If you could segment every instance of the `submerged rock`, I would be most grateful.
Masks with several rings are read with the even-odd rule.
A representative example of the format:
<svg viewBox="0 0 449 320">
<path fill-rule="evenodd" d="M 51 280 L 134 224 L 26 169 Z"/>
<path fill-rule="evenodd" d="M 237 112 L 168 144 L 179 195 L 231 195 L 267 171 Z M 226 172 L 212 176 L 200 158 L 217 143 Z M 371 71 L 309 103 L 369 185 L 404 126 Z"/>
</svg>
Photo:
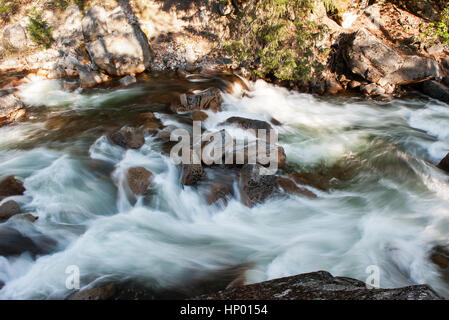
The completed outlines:
<svg viewBox="0 0 449 320">
<path fill-rule="evenodd" d="M 18 195 L 23 195 L 25 191 L 25 189 L 22 182 L 21 182 L 14 177 L 13 176 L 9 176 L 0 182 L 0 198 L 2 197 L 6 197 Z"/>
<path fill-rule="evenodd" d="M 77 66 L 77 69 L 79 76 L 81 87 L 85 89 L 92 88 L 102 83 L 109 81 L 110 79 L 108 76 L 100 72 L 95 71 L 85 66 Z"/>
<path fill-rule="evenodd" d="M 21 212 L 20 206 L 18 205 L 16 201 L 12 200 L 10 200 L 0 205 L 0 222 L 2 222 L 6 221 L 13 216 L 17 214 L 20 214 Z"/>
<path fill-rule="evenodd" d="M 173 111 L 178 112 L 186 112 L 196 110 L 210 110 L 216 112 L 221 111 L 222 98 L 220 90 L 216 88 L 210 88 L 195 94 L 190 95 L 182 94 L 180 97 L 180 101 L 173 103 L 170 107 Z"/>
<path fill-rule="evenodd" d="M 208 204 L 214 204 L 219 202 L 220 201 L 224 203 L 226 206 L 229 197 L 232 196 L 232 188 L 230 185 L 221 183 L 216 183 L 212 185 L 211 184 L 207 198 Z"/>
<path fill-rule="evenodd" d="M 226 125 L 233 125 L 245 130 L 251 129 L 254 130 L 262 129 L 268 131 L 273 129 L 271 125 L 268 122 L 264 121 L 251 119 L 240 117 L 231 117 L 221 124 Z"/>
<path fill-rule="evenodd" d="M 89 289 L 85 289 L 77 292 L 71 295 L 66 299 L 69 300 L 108 300 L 113 298 L 117 291 L 117 287 L 114 283 L 110 283 L 110 284 L 103 286 L 95 288 Z"/>
<path fill-rule="evenodd" d="M 449 173 L 449 153 L 442 161 L 438 164 L 438 168 L 440 168 L 440 169 L 445 171 Z"/>
<path fill-rule="evenodd" d="M 241 170 L 240 175 L 240 190 L 242 202 L 248 207 L 252 207 L 257 204 L 261 203 L 271 196 L 274 193 L 276 185 L 276 177 L 272 175 L 262 175 L 260 171 L 265 169 L 261 165 L 255 164 L 245 164 Z"/>
<path fill-rule="evenodd" d="M 306 196 L 310 198 L 317 198 L 316 194 L 306 189 L 297 186 L 295 182 L 288 178 L 278 177 L 276 180 L 277 186 L 283 191 L 287 193 L 297 195 Z"/>
<path fill-rule="evenodd" d="M 143 146 L 145 142 L 144 133 L 142 130 L 135 128 L 128 127 L 120 130 L 109 135 L 110 140 L 117 145 L 126 149 L 138 149 Z"/>
<path fill-rule="evenodd" d="M 214 294 L 198 296 L 191 300 L 442 300 L 442 298 L 427 285 L 418 285 L 394 289 L 367 289 L 365 283 L 361 281 L 344 277 L 335 277 L 325 271 L 318 271 L 254 284 L 227 289 Z"/>
<path fill-rule="evenodd" d="M 206 174 L 201 164 L 183 164 L 183 169 L 181 181 L 183 185 L 189 186 L 193 185 L 202 180 L 206 177 Z"/>
<path fill-rule="evenodd" d="M 146 193 L 151 183 L 151 178 L 153 177 L 153 173 L 142 167 L 133 167 L 128 170 L 127 181 L 130 188 L 132 192 L 136 195 L 142 195 Z"/>
<path fill-rule="evenodd" d="M 0 227 L 0 256 L 10 256 L 17 255 L 21 254 L 25 252 L 29 252 L 33 254 L 45 254 L 50 252 L 54 248 L 55 244 L 52 240 L 43 236 L 39 236 L 37 240 L 40 240 L 44 246 L 39 246 L 31 239 L 23 235 L 15 229 L 8 227 Z"/>
</svg>

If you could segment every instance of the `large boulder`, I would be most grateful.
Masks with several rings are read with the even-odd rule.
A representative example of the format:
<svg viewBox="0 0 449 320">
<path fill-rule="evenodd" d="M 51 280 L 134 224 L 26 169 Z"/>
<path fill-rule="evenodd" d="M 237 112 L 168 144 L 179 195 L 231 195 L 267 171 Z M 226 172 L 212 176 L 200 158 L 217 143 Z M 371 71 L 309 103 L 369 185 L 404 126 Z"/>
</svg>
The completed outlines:
<svg viewBox="0 0 449 320">
<path fill-rule="evenodd" d="M 0 198 L 19 195 L 23 195 L 25 191 L 25 189 L 22 182 L 21 182 L 14 177 L 13 176 L 9 176 L 1 181 L 0 184 Z"/>
<path fill-rule="evenodd" d="M 203 91 L 192 94 L 182 94 L 179 100 L 171 104 L 170 108 L 176 112 L 185 112 L 197 110 L 210 110 L 216 112 L 221 111 L 222 98 L 220 90 L 216 88 L 210 88 Z"/>
<path fill-rule="evenodd" d="M 25 236 L 21 233 L 15 229 L 10 227 L 2 226 L 0 229 L 0 256 L 8 256 L 19 255 L 25 252 L 29 252 L 33 254 L 45 254 L 50 252 L 54 250 L 56 246 L 55 241 L 40 234 L 33 236 L 33 239 Z"/>
<path fill-rule="evenodd" d="M 280 190 L 289 194 L 295 195 L 304 196 L 311 198 L 317 198 L 316 194 L 304 188 L 299 187 L 294 181 L 288 178 L 280 177 L 279 176 L 276 180 L 277 185 Z"/>
<path fill-rule="evenodd" d="M 128 149 L 139 149 L 144 145 L 145 141 L 144 134 L 143 130 L 138 129 L 130 127 L 126 127 L 109 135 L 109 139 L 115 144 L 123 148 Z"/>
<path fill-rule="evenodd" d="M 143 72 L 150 64 L 152 57 L 151 49 L 146 35 L 140 28 L 137 21 L 131 14 L 127 14 L 119 8 L 108 14 L 100 7 L 95 6 L 88 10 L 82 24 L 84 37 L 87 42 L 86 49 L 91 59 L 99 69 L 113 76 L 121 76 Z"/>
<path fill-rule="evenodd" d="M 268 131 L 273 129 L 271 125 L 268 122 L 260 120 L 251 119 L 240 117 L 238 117 L 234 116 L 236 117 L 231 117 L 226 120 L 226 121 L 221 124 L 226 125 L 231 125 L 236 126 L 242 129 L 246 130 L 250 129 L 251 130 L 257 130 L 262 129 Z"/>
<path fill-rule="evenodd" d="M 368 31 L 362 28 L 352 35 L 352 39 L 346 48 L 344 57 L 348 67 L 354 74 L 358 75 L 372 83 L 377 83 L 385 88 L 388 85 L 400 85 L 416 83 L 427 79 L 441 76 L 441 71 L 437 62 L 429 58 L 418 56 L 405 56 L 385 44 L 379 39 Z"/>
<path fill-rule="evenodd" d="M 13 216 L 17 214 L 20 214 L 21 212 L 20 206 L 14 200 L 10 200 L 0 205 L 0 223 L 6 221 Z"/>
<path fill-rule="evenodd" d="M 106 82 L 111 79 L 106 75 L 100 72 L 96 71 L 93 70 L 88 67 L 83 65 L 80 65 L 76 67 L 79 76 L 81 87 L 84 89 L 92 88 L 104 82 Z"/>
<path fill-rule="evenodd" d="M 21 24 L 17 23 L 15 24 L 9 25 L 4 28 L 2 38 L 2 43 L 5 48 L 14 51 L 19 51 L 26 48 L 28 44 L 27 41 L 27 36 L 25 28 Z"/>
<path fill-rule="evenodd" d="M 0 95 L 0 125 L 9 123 L 17 121 L 21 119 L 25 116 L 26 112 L 23 104 L 18 97 L 11 93 L 6 93 L 2 96 Z"/>
<path fill-rule="evenodd" d="M 394 289 L 367 289 L 366 284 L 358 280 L 345 277 L 335 277 L 325 271 L 318 271 L 304 274 L 272 280 L 255 284 L 226 289 L 217 293 L 200 296 L 192 299 L 201 300 L 443 300 L 440 296 L 427 285 L 417 285 Z"/>
<path fill-rule="evenodd" d="M 263 175 L 262 172 L 265 168 L 260 165 L 256 164 L 245 164 L 241 170 L 240 175 L 240 190 L 242 202 L 248 207 L 252 207 L 257 204 L 261 203 L 274 194 L 276 187 L 276 177 L 273 175 Z"/>
<path fill-rule="evenodd" d="M 108 300 L 113 298 L 117 291 L 117 287 L 114 283 L 110 283 L 110 284 L 99 287 L 88 289 L 81 290 L 74 293 L 67 298 L 67 300 Z"/>
<path fill-rule="evenodd" d="M 142 195 L 146 193 L 151 183 L 151 179 L 153 175 L 153 173 L 149 171 L 142 167 L 133 167 L 128 170 L 127 181 L 130 188 L 132 192 L 136 195 Z"/>
<path fill-rule="evenodd" d="M 434 80 L 429 80 L 420 84 L 419 89 L 425 94 L 433 98 L 444 102 L 449 103 L 449 88 L 445 85 Z"/>
</svg>

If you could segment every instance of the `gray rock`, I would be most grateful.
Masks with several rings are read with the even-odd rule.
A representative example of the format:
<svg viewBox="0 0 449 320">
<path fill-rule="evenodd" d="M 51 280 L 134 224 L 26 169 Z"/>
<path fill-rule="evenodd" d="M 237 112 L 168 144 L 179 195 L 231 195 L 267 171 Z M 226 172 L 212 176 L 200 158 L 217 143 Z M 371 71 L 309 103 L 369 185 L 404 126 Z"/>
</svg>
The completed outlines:
<svg viewBox="0 0 449 320">
<path fill-rule="evenodd" d="M 79 65 L 81 66 L 77 66 L 77 69 L 81 85 L 81 87 L 85 89 L 90 88 L 92 88 L 100 84 L 109 80 L 110 78 L 106 75 L 100 72 L 95 71 L 86 66 L 85 66 Z"/>
<path fill-rule="evenodd" d="M 449 173 L 449 152 L 444 159 L 438 164 L 438 168 L 440 168 L 440 169 L 445 171 Z"/>
<path fill-rule="evenodd" d="M 43 254 L 51 252 L 55 248 L 56 244 L 53 240 L 42 235 L 37 235 L 31 239 L 21 234 L 20 232 L 13 228 L 2 226 L 0 229 L 0 256 L 9 256 L 18 255 L 24 252 L 29 252 L 33 254 Z"/>
<path fill-rule="evenodd" d="M 1 181 L 0 184 L 0 198 L 2 197 L 6 197 L 18 195 L 23 195 L 25 191 L 25 189 L 22 182 L 21 182 L 14 177 L 13 176 L 9 176 Z"/>
<path fill-rule="evenodd" d="M 119 80 L 120 84 L 124 86 L 128 86 L 137 82 L 137 80 L 135 76 L 133 75 L 129 75 L 124 77 Z"/>
<path fill-rule="evenodd" d="M 370 83 L 372 84 L 363 85 L 360 87 L 360 91 L 364 94 L 369 95 L 378 95 L 385 94 L 385 89 L 379 86 L 374 83 Z"/>
<path fill-rule="evenodd" d="M 20 206 L 15 201 L 11 200 L 0 205 L 0 222 L 2 222 L 6 221 L 13 216 L 17 214 L 20 214 L 21 212 Z"/>
<path fill-rule="evenodd" d="M 334 277 L 329 273 L 325 271 L 319 271 L 259 283 L 255 284 L 230 288 L 211 295 L 204 295 L 196 297 L 191 300 L 442 300 L 442 298 L 427 285 L 418 285 L 395 289 L 367 289 L 364 282 L 354 279 L 343 277 Z"/>
<path fill-rule="evenodd" d="M 6 26 L 3 31 L 2 40 L 3 46 L 7 49 L 14 51 L 18 51 L 24 49 L 28 46 L 27 39 L 26 30 L 21 24 L 17 23 L 15 24 Z"/>
<path fill-rule="evenodd" d="M 241 170 L 240 175 L 240 190 L 242 202 L 248 207 L 252 207 L 257 204 L 261 203 L 271 196 L 274 192 L 276 187 L 276 179 L 274 175 L 261 175 L 262 166 L 258 164 L 245 164 Z"/>
<path fill-rule="evenodd" d="M 107 15 L 105 9 L 98 6 L 94 6 L 88 9 L 81 23 L 82 27 L 83 35 L 86 42 L 96 41 L 95 40 L 108 34 L 107 22 Z"/>
<path fill-rule="evenodd" d="M 438 82 L 434 80 L 429 80 L 420 84 L 419 89 L 425 94 L 433 98 L 444 102 L 449 103 L 449 88 L 441 83 Z"/>
<path fill-rule="evenodd" d="M 429 58 L 417 56 L 403 56 L 399 53 L 386 45 L 379 39 L 363 28 L 353 34 L 353 38 L 348 47 L 346 48 L 344 57 L 347 65 L 352 72 L 373 83 L 377 83 L 383 87 L 390 84 L 399 85 L 416 83 L 429 78 L 441 76 L 441 71 L 437 62 Z"/>
</svg>

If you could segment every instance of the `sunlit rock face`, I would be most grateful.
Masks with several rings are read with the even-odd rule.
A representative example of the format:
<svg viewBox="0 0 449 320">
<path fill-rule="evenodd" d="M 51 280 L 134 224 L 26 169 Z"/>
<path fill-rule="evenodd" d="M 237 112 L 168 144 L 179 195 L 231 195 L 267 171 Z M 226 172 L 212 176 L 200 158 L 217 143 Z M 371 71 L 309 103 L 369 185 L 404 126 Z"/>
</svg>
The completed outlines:
<svg viewBox="0 0 449 320">
<path fill-rule="evenodd" d="M 141 73 L 149 66 L 151 58 L 151 52 L 147 37 L 142 31 L 133 16 L 128 15 L 119 8 L 107 14 L 103 8 L 99 7 L 90 8 L 82 22 L 85 41 L 89 42 L 86 47 L 92 61 L 99 69 L 110 75 L 121 76 L 130 74 Z"/>
</svg>

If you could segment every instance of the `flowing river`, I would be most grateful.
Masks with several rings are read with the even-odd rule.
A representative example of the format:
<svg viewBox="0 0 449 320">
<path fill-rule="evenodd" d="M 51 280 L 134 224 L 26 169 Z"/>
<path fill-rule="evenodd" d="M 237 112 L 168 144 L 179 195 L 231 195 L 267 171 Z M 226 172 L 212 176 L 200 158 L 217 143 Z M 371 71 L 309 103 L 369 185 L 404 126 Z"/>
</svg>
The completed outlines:
<svg viewBox="0 0 449 320">
<path fill-rule="evenodd" d="M 281 124 L 276 129 L 287 156 L 286 172 L 304 172 L 314 183 L 305 187 L 317 194 L 318 199 L 289 195 L 273 197 L 251 209 L 242 204 L 237 193 L 226 205 L 208 205 L 203 186 L 183 187 L 180 182 L 180 170 L 163 151 L 162 142 L 152 135 L 147 134 L 145 145 L 140 150 L 125 150 L 111 143 L 106 136 L 110 131 L 132 124 L 140 113 L 151 111 L 167 126 L 183 127 L 190 125 L 186 117 L 166 112 L 167 100 L 181 92 L 221 85 L 219 80 L 196 82 L 161 77 L 144 79 L 127 88 L 110 86 L 86 91 L 64 91 L 59 80 L 41 80 L 22 85 L 17 93 L 30 108 L 28 121 L 0 128 L 0 177 L 14 175 L 24 181 L 25 195 L 10 197 L 21 205 L 23 211 L 40 218 L 35 222 L 12 218 L 0 226 L 15 229 L 38 245 L 49 249 L 49 254 L 35 255 L 27 252 L 18 256 L 0 257 L 1 299 L 62 299 L 72 292 L 66 288 L 67 266 L 77 266 L 80 272 L 82 289 L 111 281 L 131 280 L 154 290 L 168 289 L 188 293 L 206 274 L 217 281 L 231 269 L 238 268 L 247 283 L 321 270 L 366 281 L 368 267 L 377 266 L 380 271 L 380 287 L 388 288 L 427 283 L 443 296 L 449 297 L 449 283 L 428 255 L 436 245 L 446 245 L 449 235 L 449 176 L 435 166 L 449 151 L 449 106 L 417 95 L 382 103 L 351 97 L 322 98 L 290 91 L 261 82 L 249 84 L 251 90 L 243 96 L 237 88 L 233 94 L 223 93 L 223 113 L 207 112 L 209 116 L 202 125 L 209 130 L 220 129 L 221 121 L 233 116 L 264 120 L 277 119 Z M 152 194 L 131 199 L 124 192 L 123 183 L 127 168 L 143 166 L 155 174 Z M 209 168 L 207 174 L 217 180 L 226 178 L 227 172 L 216 174 Z"/>
</svg>

